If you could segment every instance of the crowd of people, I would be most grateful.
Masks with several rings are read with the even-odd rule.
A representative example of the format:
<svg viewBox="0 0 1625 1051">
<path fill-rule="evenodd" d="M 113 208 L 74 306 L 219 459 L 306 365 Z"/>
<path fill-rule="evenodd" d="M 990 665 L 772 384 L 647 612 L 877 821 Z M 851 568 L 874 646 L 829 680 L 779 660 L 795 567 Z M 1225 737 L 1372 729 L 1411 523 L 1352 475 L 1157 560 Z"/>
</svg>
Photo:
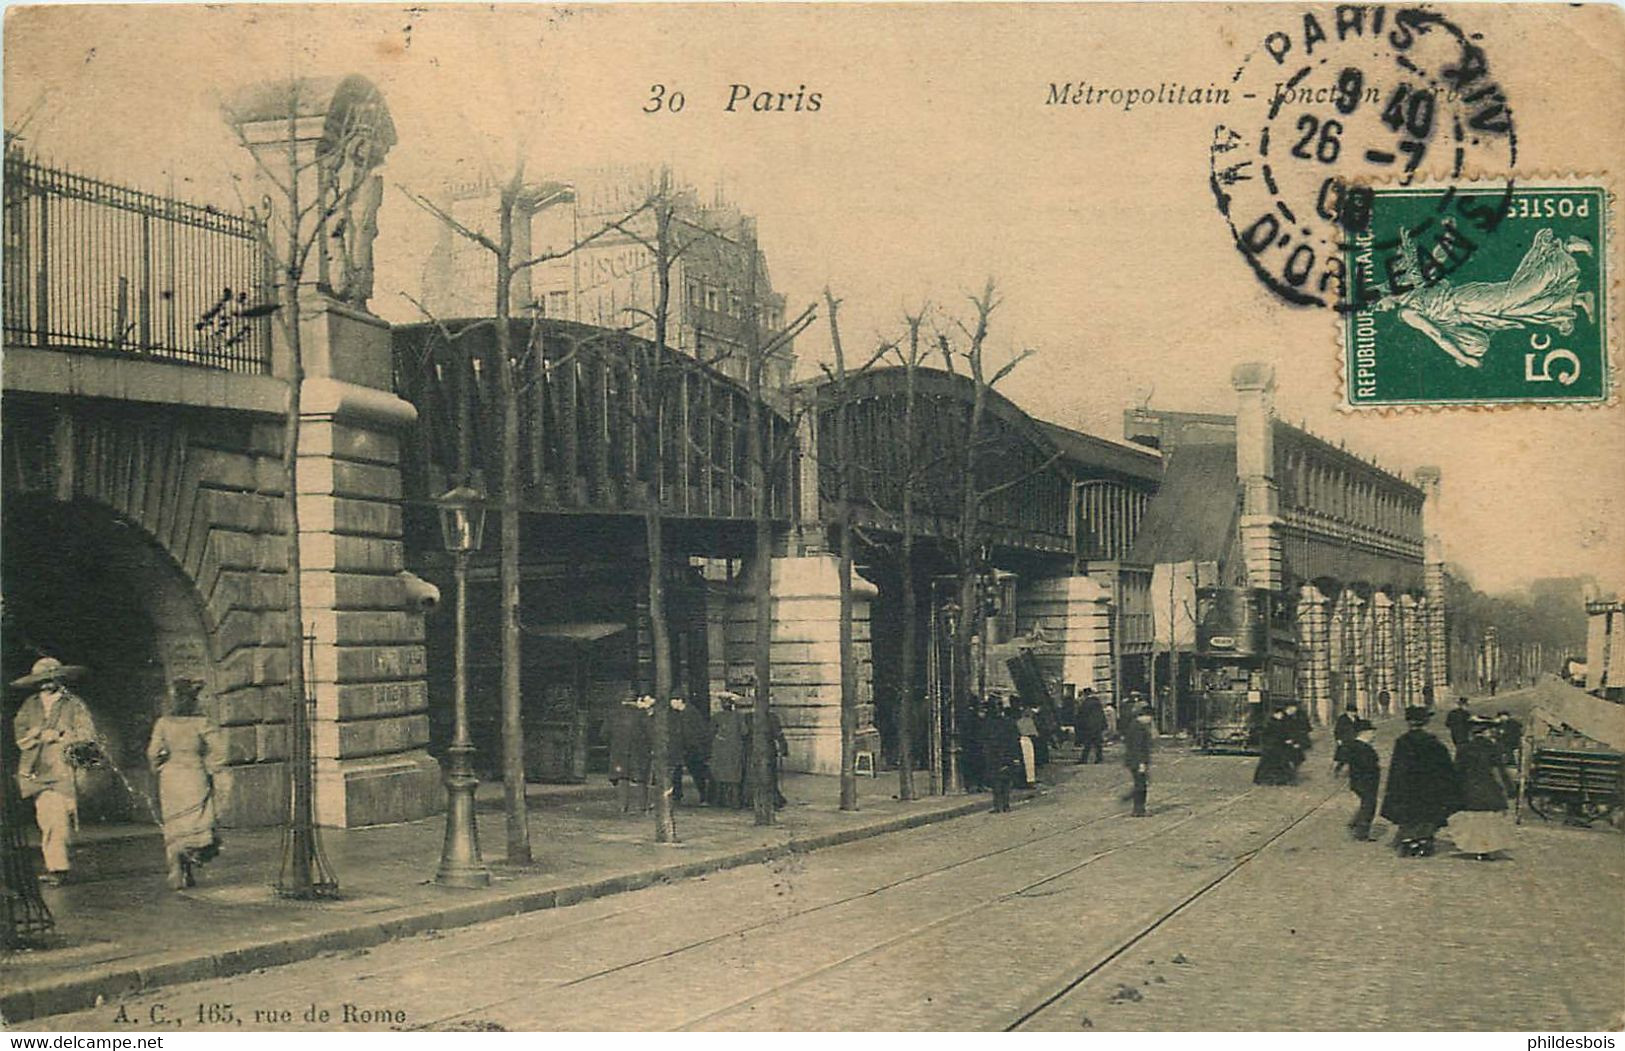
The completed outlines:
<svg viewBox="0 0 1625 1051">
<path fill-rule="evenodd" d="M 730 690 L 713 695 L 718 709 L 708 717 L 700 708 L 677 696 L 669 700 L 668 742 L 669 782 L 674 803 L 684 800 L 684 773 L 692 783 L 698 804 L 739 809 L 755 805 L 751 782 L 755 714 L 753 700 Z M 657 702 L 653 696 L 645 695 L 626 698 L 607 720 L 610 757 L 610 780 L 615 786 L 622 813 L 632 811 L 634 790 L 639 794 L 639 807 L 645 811 L 653 805 L 653 720 Z M 787 804 L 779 787 L 781 762 L 789 750 L 779 715 L 769 709 L 767 754 L 775 809 Z"/>
<path fill-rule="evenodd" d="M 1493 718 L 1473 715 L 1463 697 L 1445 718 L 1454 752 L 1426 729 L 1435 711 L 1425 704 L 1404 708 L 1407 730 L 1394 743 L 1379 812 L 1378 797 L 1382 781 L 1381 761 L 1374 745 L 1376 726 L 1358 715 L 1357 705 L 1350 704 L 1334 723 L 1333 775 L 1345 773 L 1359 805 L 1348 823 L 1351 835 L 1362 842 L 1371 839 L 1372 824 L 1378 813 L 1395 827 L 1393 846 L 1402 857 L 1425 857 L 1435 854 L 1437 832 L 1448 824 L 1456 849 L 1479 860 L 1492 860 L 1511 846 L 1509 800 L 1517 791 L 1508 767 L 1516 762 L 1523 726 L 1505 710 Z M 1296 784 L 1306 754 L 1311 746 L 1308 722 L 1292 701 L 1271 713 L 1263 728 L 1261 753 L 1253 780 L 1260 785 Z M 1390 698 L 1378 698 L 1378 709 L 1386 712 Z"/>
</svg>

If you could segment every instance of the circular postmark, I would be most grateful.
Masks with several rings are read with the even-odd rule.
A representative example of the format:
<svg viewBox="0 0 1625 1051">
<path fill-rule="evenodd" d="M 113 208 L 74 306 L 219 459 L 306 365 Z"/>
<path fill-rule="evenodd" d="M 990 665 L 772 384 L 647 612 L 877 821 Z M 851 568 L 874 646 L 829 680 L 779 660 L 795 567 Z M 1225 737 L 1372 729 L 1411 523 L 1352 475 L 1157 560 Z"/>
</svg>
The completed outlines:
<svg viewBox="0 0 1625 1051">
<path fill-rule="evenodd" d="M 1210 185 L 1239 251 L 1264 285 L 1289 304 L 1358 311 L 1404 290 L 1440 280 L 1471 256 L 1480 240 L 1499 224 L 1511 199 L 1517 152 L 1512 112 L 1477 39 L 1431 8 L 1339 5 L 1305 10 L 1281 21 L 1243 61 L 1232 82 L 1244 115 L 1216 127 L 1210 149 Z M 1368 231 L 1378 186 L 1406 187 L 1423 180 L 1445 186 L 1435 209 L 1396 236 L 1374 239 Z M 1450 188 L 1473 174 L 1505 178 L 1504 197 L 1457 196 Z"/>
</svg>

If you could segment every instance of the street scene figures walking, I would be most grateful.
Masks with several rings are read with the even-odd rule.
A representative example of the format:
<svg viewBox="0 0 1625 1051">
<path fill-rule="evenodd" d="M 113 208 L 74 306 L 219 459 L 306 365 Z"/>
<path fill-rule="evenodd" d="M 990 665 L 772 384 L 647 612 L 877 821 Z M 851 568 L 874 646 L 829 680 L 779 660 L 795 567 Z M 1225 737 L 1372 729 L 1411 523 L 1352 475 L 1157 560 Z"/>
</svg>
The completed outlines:
<svg viewBox="0 0 1625 1051">
<path fill-rule="evenodd" d="M 1435 852 L 1435 835 L 1457 808 L 1458 787 L 1455 769 L 1447 748 L 1425 728 L 1434 713 L 1429 709 L 1415 705 L 1404 712 L 1408 729 L 1395 743 L 1390 763 L 1388 782 L 1380 814 L 1396 826 L 1394 845 L 1401 857 L 1429 857 Z"/>
<path fill-rule="evenodd" d="M 210 745 L 211 727 L 201 711 L 200 698 L 203 682 L 184 679 L 174 681 L 170 697 L 171 711 L 155 721 L 146 754 L 150 765 L 156 770 L 169 884 L 176 891 L 196 884 L 195 870 L 218 855 L 221 844 L 216 828 L 213 777 L 216 755 Z"/>
<path fill-rule="evenodd" d="M 68 685 L 85 671 L 81 666 L 65 665 L 53 657 L 43 657 L 35 662 L 29 674 L 12 681 L 11 687 L 36 689 L 22 704 L 14 721 L 15 740 L 20 753 L 17 780 L 22 798 L 33 799 L 45 869 L 41 881 L 54 884 L 65 882 L 71 868 L 70 850 L 79 802 L 78 769 L 96 761 L 97 733 L 88 708 Z"/>
</svg>

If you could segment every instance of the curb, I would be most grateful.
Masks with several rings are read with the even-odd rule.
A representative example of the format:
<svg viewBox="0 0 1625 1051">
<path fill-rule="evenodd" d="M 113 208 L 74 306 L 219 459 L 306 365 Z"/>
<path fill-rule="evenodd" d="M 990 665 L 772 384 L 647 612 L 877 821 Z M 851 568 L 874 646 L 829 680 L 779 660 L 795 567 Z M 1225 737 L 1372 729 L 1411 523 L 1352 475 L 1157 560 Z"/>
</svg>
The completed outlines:
<svg viewBox="0 0 1625 1051">
<path fill-rule="evenodd" d="M 226 977 L 307 960 L 326 953 L 376 946 L 399 938 L 573 904 L 655 885 L 764 862 L 967 816 L 987 809 L 987 800 L 972 798 L 951 807 L 903 815 L 870 824 L 794 837 L 781 844 L 737 850 L 707 858 L 658 866 L 562 887 L 513 891 L 501 896 L 466 902 L 422 905 L 387 920 L 364 922 L 333 930 L 290 936 L 201 956 L 152 960 L 142 965 L 108 966 L 67 980 L 0 995 L 0 1021 L 20 1022 L 85 1009 L 172 985 Z"/>
</svg>

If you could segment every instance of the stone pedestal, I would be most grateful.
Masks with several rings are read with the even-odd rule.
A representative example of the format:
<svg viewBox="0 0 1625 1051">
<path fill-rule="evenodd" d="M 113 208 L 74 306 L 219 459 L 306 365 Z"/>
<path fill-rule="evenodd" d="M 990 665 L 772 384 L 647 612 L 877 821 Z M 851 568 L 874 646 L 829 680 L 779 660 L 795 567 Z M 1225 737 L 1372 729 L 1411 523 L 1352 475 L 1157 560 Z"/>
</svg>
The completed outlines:
<svg viewBox="0 0 1625 1051">
<path fill-rule="evenodd" d="M 308 378 L 303 386 L 298 470 L 301 592 L 306 634 L 314 636 L 313 659 L 305 672 L 317 703 L 313 722 L 317 820 L 324 825 L 344 827 L 410 820 L 434 813 L 444 804 L 439 766 L 426 752 L 429 733 L 423 614 L 409 607 L 398 573 L 404 566 L 398 435 L 415 421 L 410 404 L 369 384 L 384 378 L 379 362 L 389 361 L 389 329 L 376 318 L 320 299 L 302 327 Z"/>
<path fill-rule="evenodd" d="M 1329 726 L 1332 720 L 1330 689 L 1330 651 L 1328 635 L 1328 600 L 1314 585 L 1305 585 L 1301 588 L 1297 609 L 1297 622 L 1299 642 L 1299 700 L 1318 725 Z"/>
<path fill-rule="evenodd" d="M 790 753 L 783 768 L 790 771 L 835 774 L 840 772 L 841 670 L 839 648 L 839 560 L 829 555 L 773 558 L 771 583 L 773 624 L 771 700 L 783 726 Z M 853 575 L 853 646 L 859 698 L 859 747 L 879 752 L 879 739 L 873 728 L 870 632 L 870 604 L 877 592 L 871 584 Z M 748 572 L 731 592 L 726 630 L 726 658 L 730 681 L 748 681 L 754 668 L 755 609 Z"/>
<path fill-rule="evenodd" d="M 1017 634 L 1031 637 L 1037 630 L 1045 639 L 1033 651 L 1045 678 L 1074 686 L 1079 696 L 1085 688 L 1093 689 L 1104 703 L 1115 699 L 1112 660 L 1112 619 L 1113 581 L 1084 576 L 1067 576 L 1023 581 L 1017 593 Z"/>
</svg>

